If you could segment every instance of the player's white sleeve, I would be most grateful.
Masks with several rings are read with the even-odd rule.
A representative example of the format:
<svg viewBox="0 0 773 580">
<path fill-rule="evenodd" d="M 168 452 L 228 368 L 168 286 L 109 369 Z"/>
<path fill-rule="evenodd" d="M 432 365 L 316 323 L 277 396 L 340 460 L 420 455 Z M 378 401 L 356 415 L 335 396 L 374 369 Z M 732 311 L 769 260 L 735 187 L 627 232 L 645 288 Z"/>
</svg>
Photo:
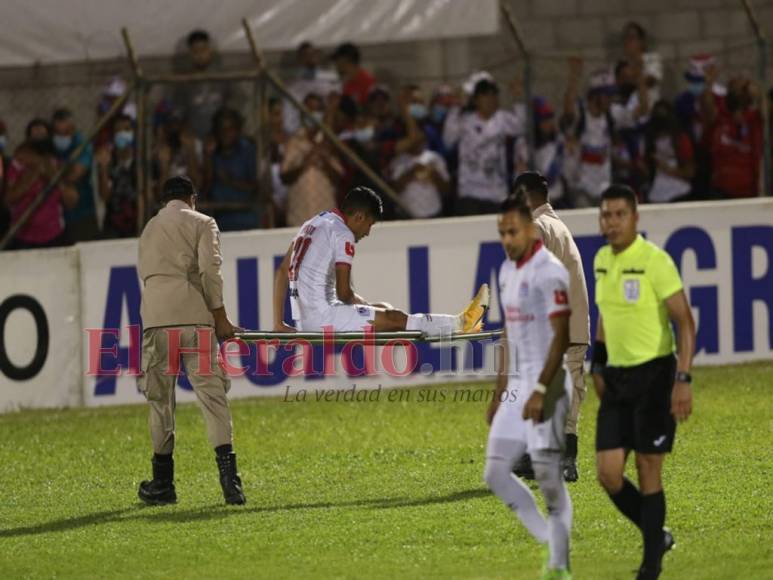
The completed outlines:
<svg viewBox="0 0 773 580">
<path fill-rule="evenodd" d="M 549 318 L 571 314 L 571 306 L 569 303 L 569 278 L 568 273 L 565 268 L 559 266 L 547 269 L 541 285 L 546 311 Z"/>
<path fill-rule="evenodd" d="M 354 236 L 349 232 L 334 232 L 332 239 L 334 246 L 335 266 L 344 265 L 351 266 L 355 253 L 355 243 Z"/>
</svg>

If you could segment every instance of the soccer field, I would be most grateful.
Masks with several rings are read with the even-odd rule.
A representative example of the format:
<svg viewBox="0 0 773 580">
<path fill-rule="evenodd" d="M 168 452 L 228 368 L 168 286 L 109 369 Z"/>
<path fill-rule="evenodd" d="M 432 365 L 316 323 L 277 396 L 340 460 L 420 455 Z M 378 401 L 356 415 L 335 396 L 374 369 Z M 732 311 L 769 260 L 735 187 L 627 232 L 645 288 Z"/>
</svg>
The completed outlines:
<svg viewBox="0 0 773 580">
<path fill-rule="evenodd" d="M 538 578 L 539 550 L 510 512 L 481 483 L 487 429 L 482 402 L 453 402 L 454 386 L 411 390 L 409 401 L 389 402 L 383 392 L 379 402 L 293 402 L 259 398 L 233 402 L 235 442 L 248 501 L 244 508 L 223 506 L 215 465 L 198 409 L 191 404 L 178 407 L 177 506 L 143 507 L 136 498 L 137 484 L 151 473 L 145 406 L 47 412 L 35 411 L 0 416 L 3 443 L 0 452 L 0 578 L 53 577 L 67 578 L 414 577 Z M 674 531 L 678 548 L 665 557 L 663 578 L 770 578 L 773 558 L 773 495 L 769 490 L 773 468 L 771 379 L 773 362 L 748 365 L 695 369 L 695 416 L 678 430 L 676 449 L 665 466 L 668 524 Z M 639 537 L 603 494 L 593 475 L 593 441 L 596 398 L 591 393 L 585 403 L 580 438 L 581 480 L 570 487 L 575 512 L 572 563 L 574 578 L 631 578 L 640 561 Z"/>
</svg>

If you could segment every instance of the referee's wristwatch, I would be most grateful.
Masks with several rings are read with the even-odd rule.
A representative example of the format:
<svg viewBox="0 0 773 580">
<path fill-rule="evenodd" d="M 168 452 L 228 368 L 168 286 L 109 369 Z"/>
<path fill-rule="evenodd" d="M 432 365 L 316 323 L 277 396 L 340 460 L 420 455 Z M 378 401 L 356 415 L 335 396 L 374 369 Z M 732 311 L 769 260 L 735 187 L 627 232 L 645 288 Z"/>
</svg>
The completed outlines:
<svg viewBox="0 0 773 580">
<path fill-rule="evenodd" d="M 692 377 L 690 373 L 686 372 L 677 372 L 675 378 L 676 382 L 681 382 L 689 384 L 693 383 L 692 382 Z"/>
</svg>

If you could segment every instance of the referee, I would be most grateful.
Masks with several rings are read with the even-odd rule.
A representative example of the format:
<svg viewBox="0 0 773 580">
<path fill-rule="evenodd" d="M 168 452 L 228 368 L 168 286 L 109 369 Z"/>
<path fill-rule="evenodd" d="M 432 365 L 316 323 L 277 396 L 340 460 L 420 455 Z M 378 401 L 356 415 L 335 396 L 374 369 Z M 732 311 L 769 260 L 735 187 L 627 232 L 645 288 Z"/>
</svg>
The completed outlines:
<svg viewBox="0 0 773 580">
<path fill-rule="evenodd" d="M 689 373 L 695 344 L 695 326 L 679 274 L 670 256 L 637 233 L 638 215 L 636 195 L 628 186 L 612 185 L 601 196 L 600 227 L 609 244 L 600 249 L 593 262 L 596 284 L 595 300 L 600 311 L 592 359 L 592 375 L 596 391 L 601 401 L 597 419 L 596 447 L 598 479 L 616 507 L 641 530 L 644 552 L 637 579 L 658 579 L 663 555 L 675 545 L 671 533 L 664 528 L 666 505 L 661 476 L 664 457 L 672 449 L 677 421 L 687 420 L 692 410 L 691 377 Z M 639 488 L 623 476 L 629 450 L 635 451 Z M 674 357 L 674 338 L 669 321 L 675 322 L 678 339 L 678 357 Z"/>
</svg>

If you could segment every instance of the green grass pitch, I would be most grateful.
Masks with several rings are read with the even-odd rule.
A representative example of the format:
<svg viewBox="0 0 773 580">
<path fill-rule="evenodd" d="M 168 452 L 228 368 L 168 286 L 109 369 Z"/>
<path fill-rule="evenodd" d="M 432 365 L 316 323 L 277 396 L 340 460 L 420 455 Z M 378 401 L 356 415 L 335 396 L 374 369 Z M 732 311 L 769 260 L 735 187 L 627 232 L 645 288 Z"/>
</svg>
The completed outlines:
<svg viewBox="0 0 773 580">
<path fill-rule="evenodd" d="M 411 390 L 410 401 L 388 402 L 383 392 L 380 402 L 294 403 L 259 398 L 233 402 L 235 445 L 249 503 L 242 508 L 223 506 L 215 466 L 198 409 L 190 404 L 178 408 L 176 464 L 179 504 L 167 507 L 142 507 L 136 498 L 137 484 L 150 472 L 146 412 L 143 406 L 15 413 L 0 417 L 0 578 L 235 578 L 239 577 L 456 578 L 538 578 L 539 551 L 522 526 L 481 483 L 487 429 L 482 402 L 452 402 L 454 386 Z M 773 578 L 773 389 L 773 362 L 739 366 L 696 369 L 695 416 L 678 430 L 676 449 L 665 464 L 668 522 L 679 544 L 666 558 L 663 579 Z M 584 405 L 580 439 L 581 481 L 570 486 L 575 511 L 572 564 L 575 579 L 631 578 L 640 558 L 639 536 L 615 510 L 594 480 L 593 442 L 596 396 L 590 393 Z"/>
</svg>

